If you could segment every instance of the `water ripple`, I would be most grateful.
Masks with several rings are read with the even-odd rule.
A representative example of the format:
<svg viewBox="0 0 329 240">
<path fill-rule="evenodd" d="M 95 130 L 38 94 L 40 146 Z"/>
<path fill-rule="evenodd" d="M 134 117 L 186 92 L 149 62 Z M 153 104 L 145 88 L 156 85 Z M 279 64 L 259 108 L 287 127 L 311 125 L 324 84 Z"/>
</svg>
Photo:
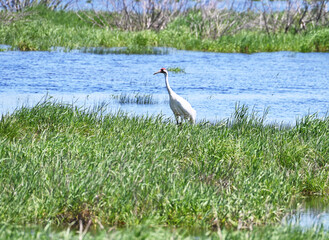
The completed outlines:
<svg viewBox="0 0 329 240">
<path fill-rule="evenodd" d="M 156 99 L 168 98 L 163 76 L 153 76 L 153 73 L 163 67 L 178 67 L 184 69 L 187 74 L 178 74 L 170 73 L 169 79 L 172 87 L 177 93 L 188 99 L 197 111 L 199 120 L 204 119 L 212 121 L 229 117 L 234 110 L 236 101 L 262 111 L 267 107 L 271 107 L 268 117 L 269 121 L 283 121 L 293 123 L 297 117 L 312 113 L 326 114 L 329 108 L 329 101 L 327 97 L 329 93 L 329 53 L 297 53 L 285 52 L 246 54 L 236 54 L 181 51 L 173 51 L 166 55 L 147 55 L 93 54 L 76 51 L 70 52 L 59 51 L 49 52 L 33 52 L 5 51 L 0 53 L 1 66 L 0 97 L 0 113 L 12 111 L 25 101 L 31 103 L 39 101 L 42 96 L 48 94 L 58 99 L 64 99 L 69 102 L 73 99 L 79 99 L 76 104 L 87 104 L 91 105 L 98 101 L 108 101 L 111 94 L 130 93 L 151 94 Z M 112 104 L 111 108 L 117 108 L 138 114 L 156 114 L 161 113 L 173 117 L 167 102 L 161 100 L 156 106 L 118 105 Z"/>
</svg>

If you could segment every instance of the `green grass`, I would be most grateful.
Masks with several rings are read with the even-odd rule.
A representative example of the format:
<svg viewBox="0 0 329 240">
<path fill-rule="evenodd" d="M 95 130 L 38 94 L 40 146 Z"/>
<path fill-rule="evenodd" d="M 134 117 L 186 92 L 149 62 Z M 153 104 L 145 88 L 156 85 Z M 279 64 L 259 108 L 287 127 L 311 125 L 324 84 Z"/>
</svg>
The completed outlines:
<svg viewBox="0 0 329 240">
<path fill-rule="evenodd" d="M 295 127 L 287 127 L 264 125 L 263 118 L 251 112 L 244 106 L 237 106 L 236 112 L 229 120 L 214 124 L 201 123 L 194 126 L 186 124 L 179 127 L 162 116 L 152 117 L 129 117 L 124 113 L 104 114 L 105 109 L 86 110 L 59 103 L 45 101 L 32 108 L 22 107 L 10 115 L 2 116 L 0 123 L 0 188 L 3 192 L 0 196 L 0 223 L 21 225 L 32 224 L 43 225 L 51 223 L 53 226 L 78 228 L 80 222 L 85 226 L 89 221 L 93 228 L 98 230 L 101 225 L 111 227 L 129 227 L 148 224 L 159 226 L 190 228 L 213 230 L 226 228 L 231 229 L 247 229 L 280 222 L 281 218 L 289 213 L 291 205 L 301 196 L 313 194 L 327 195 L 328 189 L 329 118 L 320 119 L 315 116 L 308 116 L 297 122 Z"/>
<path fill-rule="evenodd" d="M 220 52 L 239 52 L 246 53 L 280 51 L 293 51 L 306 52 L 319 51 L 324 52 L 329 51 L 329 30 L 327 27 L 315 28 L 310 27 L 307 31 L 300 33 L 276 33 L 270 35 L 263 31 L 255 30 L 247 30 L 232 34 L 227 34 L 215 39 L 203 37 L 199 34 L 192 31 L 186 21 L 181 19 L 177 19 L 171 23 L 164 29 L 157 32 L 149 30 L 135 32 L 131 32 L 119 30 L 111 30 L 99 28 L 87 22 L 83 21 L 72 11 L 53 11 L 37 7 L 39 8 L 32 9 L 32 13 L 9 24 L 4 24 L 0 25 L 0 43 L 10 45 L 15 49 L 26 51 L 37 50 L 48 51 L 55 47 L 63 47 L 67 49 L 80 49 L 83 51 L 95 53 L 112 53 L 109 48 L 117 47 L 114 53 L 135 54 L 164 54 L 168 53 L 166 49 L 159 49 L 153 47 L 161 47 L 203 51 Z"/>
</svg>

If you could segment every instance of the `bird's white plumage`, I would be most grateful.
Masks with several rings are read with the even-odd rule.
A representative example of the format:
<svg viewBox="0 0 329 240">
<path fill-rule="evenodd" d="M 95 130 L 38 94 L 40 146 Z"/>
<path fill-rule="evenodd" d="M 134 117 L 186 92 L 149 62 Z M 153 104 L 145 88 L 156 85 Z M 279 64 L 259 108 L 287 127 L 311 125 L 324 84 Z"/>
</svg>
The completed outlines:
<svg viewBox="0 0 329 240">
<path fill-rule="evenodd" d="M 163 73 L 165 77 L 165 81 L 166 85 L 169 95 L 169 101 L 170 107 L 172 110 L 175 116 L 177 124 L 179 123 L 179 119 L 181 123 L 184 120 L 188 120 L 192 123 L 194 124 L 196 119 L 196 112 L 192 107 L 189 102 L 188 102 L 183 98 L 174 92 L 170 87 L 168 79 L 168 71 L 164 68 L 162 68 L 161 70 L 153 74 Z"/>
</svg>

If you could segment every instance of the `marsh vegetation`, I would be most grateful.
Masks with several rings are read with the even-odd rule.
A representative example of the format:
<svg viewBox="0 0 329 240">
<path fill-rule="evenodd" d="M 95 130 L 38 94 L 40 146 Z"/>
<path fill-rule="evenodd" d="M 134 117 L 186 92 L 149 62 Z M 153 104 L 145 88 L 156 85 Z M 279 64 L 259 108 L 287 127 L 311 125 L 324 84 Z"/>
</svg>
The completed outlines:
<svg viewBox="0 0 329 240">
<path fill-rule="evenodd" d="M 166 115 L 140 116 L 129 115 L 121 111 L 109 113 L 107 103 L 90 108 L 47 99 L 31 107 L 20 107 L 11 113 L 3 114 L 0 120 L 0 238 L 24 239 L 29 238 L 97 239 L 112 238 L 166 239 L 171 238 L 186 239 L 262 239 L 266 238 L 327 239 L 329 233 L 318 226 L 307 230 L 281 224 L 281 220 L 290 214 L 296 202 L 307 196 L 320 195 L 326 196 L 328 192 L 329 117 L 310 114 L 297 120 L 295 124 L 266 123 L 266 112 L 260 114 L 239 103 L 230 117 L 216 122 L 200 121 L 194 126 L 187 124 L 176 126 Z M 108 0 L 102 8 L 96 8 L 91 1 L 88 9 L 80 8 L 80 2 L 0 0 L 0 43 L 10 45 L 11 49 L 23 51 L 51 51 L 61 46 L 66 52 L 76 48 L 83 53 L 100 54 L 167 54 L 171 48 L 200 51 L 249 53 L 271 51 L 329 52 L 328 1 L 282 1 L 284 8 L 277 10 L 261 0 L 255 10 L 256 1 L 245 1 L 239 7 L 234 3 L 220 8 L 220 1 L 176 1 L 172 0 L 154 1 L 122 1 Z M 122 105 L 127 104 L 150 105 L 159 103 L 152 94 L 136 93 L 111 94 L 111 99 Z M 66 85 L 66 90 L 76 85 L 79 91 L 91 86 L 80 81 L 73 85 Z M 186 73 L 183 67 L 168 67 L 171 73 Z M 102 83 L 93 88 L 99 91 L 113 87 Z M 53 90 L 63 87 L 51 79 Z"/>
<path fill-rule="evenodd" d="M 170 0 L 160 1 L 129 1 L 125 2 L 109 0 L 99 9 L 94 7 L 91 2 L 90 8 L 84 9 L 77 6 L 64 10 L 66 6 L 56 5 L 56 11 L 51 9 L 55 8 L 49 3 L 43 4 L 32 4 L 23 8 L 18 6 L 19 11 L 5 6 L 7 2 L 1 2 L 3 10 L 0 15 L 1 22 L 0 35 L 0 42 L 24 51 L 37 50 L 49 50 L 53 47 L 64 47 L 68 49 L 84 48 L 88 49 L 99 48 L 125 47 L 124 53 L 153 53 L 153 47 L 171 47 L 179 49 L 221 52 L 241 52 L 246 53 L 270 51 L 299 51 L 303 52 L 318 51 L 323 52 L 329 50 L 328 12 L 326 0 L 316 1 L 285 1 L 282 9 L 273 9 L 269 3 L 260 2 L 257 9 L 253 7 L 256 3 L 252 1 L 247 1 L 237 6 L 234 2 L 225 6 L 219 6 L 220 1 L 174 1 Z"/>
<path fill-rule="evenodd" d="M 186 73 L 185 70 L 179 67 L 170 67 L 166 69 L 170 72 L 177 73 Z"/>
<path fill-rule="evenodd" d="M 155 231 L 168 236 L 182 233 L 169 230 L 174 226 L 195 229 L 202 229 L 204 236 L 207 232 L 211 235 L 238 229 L 255 229 L 259 226 L 279 223 L 282 218 L 290 212 L 291 204 L 303 196 L 327 194 L 328 188 L 328 180 L 329 127 L 328 118 L 319 118 L 315 115 L 308 116 L 298 121 L 294 127 L 275 125 L 265 125 L 263 116 L 251 111 L 245 106 L 237 105 L 235 113 L 227 120 L 213 124 L 205 122 L 192 126 L 188 124 L 179 127 L 161 115 L 153 117 L 129 117 L 121 112 L 114 114 L 104 114 L 104 108 L 88 110 L 57 102 L 51 102 L 46 100 L 31 108 L 22 107 L 12 114 L 2 116 L 0 124 L 1 194 L 0 222 L 4 225 L 1 234 L 8 234 L 11 228 L 17 235 L 23 231 L 12 226 L 31 224 L 58 226 L 70 229 L 104 229 L 128 227 L 125 231 L 119 230 L 115 234 L 137 234 L 139 227 L 130 232 L 129 228 L 135 226 L 164 226 Z M 282 228 L 286 231 L 296 233 L 297 229 Z M 310 232 L 298 232 L 302 236 L 316 233 Z M 258 235 L 258 231 L 250 233 Z M 238 233 L 243 237 L 245 233 Z"/>
<path fill-rule="evenodd" d="M 114 99 L 119 102 L 117 103 L 124 104 L 156 104 L 157 102 L 158 101 L 153 98 L 153 95 L 149 94 L 142 94 L 138 93 L 132 94 L 122 93 L 119 95 L 113 95 L 110 97 Z"/>
</svg>

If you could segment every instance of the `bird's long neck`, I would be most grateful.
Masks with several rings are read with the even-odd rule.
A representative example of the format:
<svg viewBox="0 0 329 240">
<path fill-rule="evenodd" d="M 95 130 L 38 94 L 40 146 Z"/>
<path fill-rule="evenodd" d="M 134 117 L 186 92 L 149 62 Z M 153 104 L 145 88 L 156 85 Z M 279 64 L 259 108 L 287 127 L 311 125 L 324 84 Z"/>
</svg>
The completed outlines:
<svg viewBox="0 0 329 240">
<path fill-rule="evenodd" d="M 168 73 L 165 73 L 165 81 L 167 90 L 170 96 L 171 94 L 172 96 L 173 91 L 170 86 L 169 83 L 168 77 Z"/>
</svg>

